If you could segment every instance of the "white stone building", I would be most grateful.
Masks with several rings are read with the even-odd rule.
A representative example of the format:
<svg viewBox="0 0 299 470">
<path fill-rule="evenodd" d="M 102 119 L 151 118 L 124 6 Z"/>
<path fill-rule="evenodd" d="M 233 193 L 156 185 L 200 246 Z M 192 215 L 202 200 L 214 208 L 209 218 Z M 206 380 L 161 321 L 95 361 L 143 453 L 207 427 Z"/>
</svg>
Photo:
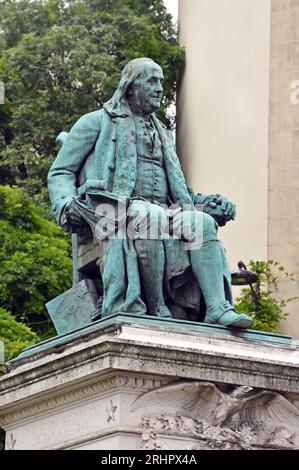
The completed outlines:
<svg viewBox="0 0 299 470">
<path fill-rule="evenodd" d="M 280 282 L 280 290 L 283 297 L 299 296 L 299 0 L 179 0 L 179 38 L 186 51 L 186 66 L 178 103 L 178 148 L 188 183 L 196 190 L 206 193 L 218 192 L 225 195 L 237 204 L 238 214 L 237 221 L 226 226 L 219 235 L 226 247 L 232 268 L 236 268 L 237 261 L 274 259 L 280 261 L 288 271 L 295 273 L 296 283 Z M 298 301 L 289 307 L 290 315 L 282 327 L 285 332 L 299 338 Z"/>
</svg>

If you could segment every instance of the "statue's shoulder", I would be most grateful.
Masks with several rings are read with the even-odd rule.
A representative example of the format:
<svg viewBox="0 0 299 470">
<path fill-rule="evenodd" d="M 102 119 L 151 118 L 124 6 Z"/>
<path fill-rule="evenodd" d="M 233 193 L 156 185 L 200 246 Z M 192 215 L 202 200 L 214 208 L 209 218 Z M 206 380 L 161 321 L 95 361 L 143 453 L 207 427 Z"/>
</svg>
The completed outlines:
<svg viewBox="0 0 299 470">
<path fill-rule="evenodd" d="M 73 137 L 81 137 L 83 133 L 85 135 L 96 136 L 102 129 L 106 124 L 106 127 L 110 125 L 107 121 L 111 121 L 111 118 L 107 112 L 103 109 L 98 109 L 98 110 L 87 113 L 83 115 L 76 121 L 72 127 L 69 132 L 61 131 L 55 141 L 61 145 L 65 143 L 68 137 L 71 139 Z"/>
<path fill-rule="evenodd" d="M 85 114 L 81 116 L 77 122 L 78 123 L 82 124 L 86 123 L 101 124 L 102 120 L 104 115 L 107 114 L 104 109 L 99 109 Z"/>
</svg>

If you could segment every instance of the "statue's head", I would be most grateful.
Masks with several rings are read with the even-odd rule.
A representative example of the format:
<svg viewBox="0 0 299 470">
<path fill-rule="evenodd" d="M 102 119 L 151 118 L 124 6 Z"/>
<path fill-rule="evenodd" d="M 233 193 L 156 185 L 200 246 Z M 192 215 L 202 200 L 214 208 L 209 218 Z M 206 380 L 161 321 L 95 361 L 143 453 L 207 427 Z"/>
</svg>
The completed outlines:
<svg viewBox="0 0 299 470">
<path fill-rule="evenodd" d="M 160 66 L 151 59 L 147 58 L 139 58 L 131 61 L 125 66 L 122 72 L 121 79 L 118 87 L 112 98 L 105 105 L 105 107 L 111 115 L 127 115 L 129 110 L 128 106 L 135 112 L 143 114 L 150 114 L 160 107 L 163 90 L 163 72 Z"/>
<path fill-rule="evenodd" d="M 163 90 L 163 83 L 164 79 L 161 67 L 150 59 L 135 59 L 127 64 L 123 71 L 122 77 L 130 74 L 130 69 L 133 68 L 136 76 L 127 87 L 126 95 L 130 108 L 138 113 L 145 114 L 150 114 L 160 107 Z M 126 70 L 128 67 L 129 71 Z"/>
</svg>

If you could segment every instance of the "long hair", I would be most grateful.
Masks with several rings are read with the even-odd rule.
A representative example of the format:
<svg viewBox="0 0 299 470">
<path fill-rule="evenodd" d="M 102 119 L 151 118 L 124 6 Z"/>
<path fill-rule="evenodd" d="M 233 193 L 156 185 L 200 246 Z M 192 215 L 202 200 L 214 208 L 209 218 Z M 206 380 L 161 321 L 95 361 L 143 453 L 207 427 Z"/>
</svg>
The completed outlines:
<svg viewBox="0 0 299 470">
<path fill-rule="evenodd" d="M 109 114 L 113 117 L 125 117 L 131 114 L 126 97 L 126 94 L 129 86 L 137 79 L 143 76 L 144 72 L 144 66 L 146 62 L 151 62 L 155 65 L 157 65 L 152 59 L 148 58 L 138 58 L 134 59 L 127 63 L 122 72 L 120 81 L 118 87 L 115 92 L 111 99 L 107 101 L 104 105 L 104 107 Z"/>
</svg>

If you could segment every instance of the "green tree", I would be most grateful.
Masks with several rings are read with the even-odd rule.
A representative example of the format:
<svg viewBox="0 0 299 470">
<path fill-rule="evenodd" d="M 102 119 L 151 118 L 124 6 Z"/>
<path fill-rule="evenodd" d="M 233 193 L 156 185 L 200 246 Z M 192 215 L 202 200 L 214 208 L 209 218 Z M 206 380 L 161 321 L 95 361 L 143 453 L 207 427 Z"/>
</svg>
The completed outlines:
<svg viewBox="0 0 299 470">
<path fill-rule="evenodd" d="M 6 103 L 0 107 L 0 158 L 1 182 L 25 187 L 38 201 L 47 204 L 46 177 L 50 165 L 58 149 L 54 139 L 61 130 L 69 130 L 71 126 L 82 114 L 98 108 L 113 94 L 119 80 L 120 71 L 127 61 L 136 57 L 150 57 L 162 65 L 165 73 L 165 92 L 160 117 L 165 118 L 166 109 L 174 100 L 178 75 L 182 67 L 183 57 L 182 49 L 178 46 L 171 18 L 161 0 L 5 0 L 1 5 L 0 32 L 0 78 L 6 85 Z"/>
<path fill-rule="evenodd" d="M 0 377 L 4 370 L 4 361 L 10 360 L 18 355 L 23 349 L 32 345 L 39 341 L 38 335 L 25 325 L 16 321 L 11 313 L 0 307 Z M 5 433 L 0 427 L 0 451 L 4 449 Z M 2 352 L 2 343 L 4 347 Z"/>
<path fill-rule="evenodd" d="M 278 285 L 279 278 L 293 282 L 294 280 L 293 274 L 288 273 L 282 265 L 277 261 L 272 260 L 255 262 L 251 260 L 249 263 L 249 269 L 259 275 L 259 280 L 254 289 L 256 298 L 255 301 L 250 288 L 243 288 L 240 295 L 236 299 L 235 306 L 237 311 L 250 315 L 254 321 L 251 329 L 263 331 L 275 332 L 279 332 L 279 323 L 287 317 L 288 313 L 286 309 L 289 303 L 298 300 L 298 297 L 292 297 L 284 299 L 279 296 Z"/>
<path fill-rule="evenodd" d="M 6 310 L 0 307 L 0 342 L 3 342 L 4 346 L 4 357 L 5 361 L 9 360 L 13 358 L 19 354 L 23 349 L 36 343 L 39 341 L 38 335 L 25 325 L 16 321 L 12 314 Z M 1 364 L 0 363 L 0 374 L 1 372 Z"/>
<path fill-rule="evenodd" d="M 34 203 L 24 190 L 3 186 L 0 189 L 0 306 L 12 313 L 16 320 L 25 323 L 38 333 L 43 334 L 48 331 L 51 324 L 46 310 L 45 303 L 70 287 L 71 283 L 72 262 L 70 256 L 70 240 L 54 222 L 48 220 L 43 217 L 42 209 Z"/>
</svg>

